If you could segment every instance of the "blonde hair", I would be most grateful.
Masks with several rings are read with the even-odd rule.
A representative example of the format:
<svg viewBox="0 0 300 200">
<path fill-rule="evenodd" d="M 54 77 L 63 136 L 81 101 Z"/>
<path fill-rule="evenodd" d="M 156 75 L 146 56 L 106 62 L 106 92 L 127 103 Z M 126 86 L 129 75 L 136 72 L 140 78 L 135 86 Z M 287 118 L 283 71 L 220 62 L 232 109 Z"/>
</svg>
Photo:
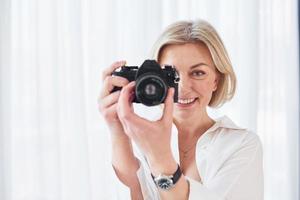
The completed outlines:
<svg viewBox="0 0 300 200">
<path fill-rule="evenodd" d="M 165 30 L 159 37 L 155 43 L 152 49 L 152 58 L 159 61 L 160 56 L 162 49 L 168 45 L 174 44 L 197 43 L 204 43 L 209 50 L 213 61 L 216 68 L 219 73 L 219 77 L 217 89 L 213 92 L 212 97 L 209 103 L 209 107 L 219 107 L 231 99 L 234 95 L 236 88 L 236 77 L 230 60 L 228 54 L 222 41 L 215 29 L 207 22 L 203 20 L 198 20 L 194 21 L 179 21 L 168 26 Z"/>
</svg>

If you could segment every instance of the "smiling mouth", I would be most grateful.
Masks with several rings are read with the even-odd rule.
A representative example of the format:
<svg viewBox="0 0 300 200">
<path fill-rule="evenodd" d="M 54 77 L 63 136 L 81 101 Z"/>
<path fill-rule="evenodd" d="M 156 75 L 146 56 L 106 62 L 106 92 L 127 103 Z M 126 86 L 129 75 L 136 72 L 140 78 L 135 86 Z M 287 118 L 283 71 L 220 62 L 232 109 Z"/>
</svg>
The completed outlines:
<svg viewBox="0 0 300 200">
<path fill-rule="evenodd" d="M 187 105 L 192 104 L 199 98 L 189 98 L 183 99 L 179 98 L 177 103 L 181 105 Z"/>
</svg>

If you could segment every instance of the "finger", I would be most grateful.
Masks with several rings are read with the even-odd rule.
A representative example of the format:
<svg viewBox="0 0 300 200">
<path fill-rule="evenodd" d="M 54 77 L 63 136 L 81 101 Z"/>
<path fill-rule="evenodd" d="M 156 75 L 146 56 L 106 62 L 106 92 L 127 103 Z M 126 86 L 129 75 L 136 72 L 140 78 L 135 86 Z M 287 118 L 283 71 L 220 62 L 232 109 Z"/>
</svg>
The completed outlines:
<svg viewBox="0 0 300 200">
<path fill-rule="evenodd" d="M 135 85 L 135 82 L 133 81 L 122 88 L 120 96 L 118 101 L 119 107 L 118 111 L 118 115 L 120 115 L 120 117 L 125 119 L 132 115 L 133 113 L 132 106 L 132 98 Z"/>
<path fill-rule="evenodd" d="M 114 71 L 118 68 L 125 65 L 126 63 L 126 61 L 124 60 L 120 61 L 118 61 L 113 63 L 112 65 L 111 63 L 111 66 L 103 70 L 102 75 L 102 80 L 104 80 L 107 76 L 111 76 L 112 72 Z"/>
<path fill-rule="evenodd" d="M 105 119 L 110 119 L 110 120 L 114 118 L 117 120 L 119 119 L 117 118 L 116 117 L 117 103 L 113 104 L 109 107 L 105 109 L 100 111 L 102 115 L 104 118 Z"/>
<path fill-rule="evenodd" d="M 117 91 L 113 93 L 98 100 L 99 109 L 102 110 L 103 110 L 118 102 L 118 99 L 120 95 L 120 91 Z"/>
<path fill-rule="evenodd" d="M 100 94 L 101 99 L 102 98 L 110 94 L 114 87 L 123 87 L 129 83 L 129 82 L 126 78 L 118 76 L 113 76 L 115 77 L 109 76 L 107 76 L 104 81 L 103 86 L 103 88 Z"/>
<path fill-rule="evenodd" d="M 120 119 L 120 120 L 129 121 L 136 117 L 135 113 L 133 111 L 132 102 L 134 93 L 133 90 L 134 92 L 135 81 L 131 82 L 127 85 L 122 88 L 120 96 L 118 102 L 118 107 L 117 112 Z"/>
<path fill-rule="evenodd" d="M 135 85 L 134 81 L 124 87 L 121 92 L 118 102 L 118 106 L 117 111 L 119 118 L 124 126 L 125 127 L 126 127 L 128 131 L 130 128 L 134 129 L 138 127 L 146 127 L 149 125 L 149 121 L 135 114 L 132 105 L 132 98 L 134 97 L 134 93 L 133 93 Z"/>
<path fill-rule="evenodd" d="M 173 116 L 173 111 L 174 99 L 173 101 L 174 95 L 174 88 L 169 88 L 168 92 L 167 97 L 164 104 L 164 110 L 162 120 L 165 121 L 172 122 Z"/>
</svg>

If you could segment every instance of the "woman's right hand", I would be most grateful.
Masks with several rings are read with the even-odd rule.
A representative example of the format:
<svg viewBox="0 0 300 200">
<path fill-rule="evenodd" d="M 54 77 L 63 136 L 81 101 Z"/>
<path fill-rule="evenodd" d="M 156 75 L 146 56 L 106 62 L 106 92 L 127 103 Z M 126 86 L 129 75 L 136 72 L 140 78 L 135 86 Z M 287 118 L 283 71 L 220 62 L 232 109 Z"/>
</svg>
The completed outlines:
<svg viewBox="0 0 300 200">
<path fill-rule="evenodd" d="M 119 76 L 111 76 L 112 72 L 119 67 L 123 66 L 127 63 L 124 61 L 120 61 L 114 63 L 109 67 L 103 71 L 102 78 L 103 84 L 98 101 L 99 111 L 103 116 L 110 130 L 111 135 L 112 149 L 112 157 L 111 162 L 117 176 L 121 182 L 130 188 L 131 195 L 131 199 L 143 199 L 142 193 L 138 179 L 136 173 L 140 165 L 134 155 L 132 146 L 131 141 L 124 131 L 123 127 L 121 123 L 117 114 L 117 107 L 118 101 L 120 94 L 120 90 L 115 92 L 111 93 L 114 87 L 122 87 L 126 86 L 129 82 L 127 79 Z"/>
<path fill-rule="evenodd" d="M 129 82 L 126 78 L 118 76 L 113 76 L 111 75 L 113 71 L 118 68 L 125 65 L 127 61 L 119 61 L 114 63 L 109 67 L 104 70 L 102 76 L 103 85 L 98 99 L 98 107 L 100 112 L 104 118 L 107 123 L 109 128 L 112 130 L 118 130 L 122 129 L 122 126 L 117 114 L 117 105 L 120 94 L 120 90 L 111 93 L 114 87 L 123 87 L 129 83 Z"/>
</svg>

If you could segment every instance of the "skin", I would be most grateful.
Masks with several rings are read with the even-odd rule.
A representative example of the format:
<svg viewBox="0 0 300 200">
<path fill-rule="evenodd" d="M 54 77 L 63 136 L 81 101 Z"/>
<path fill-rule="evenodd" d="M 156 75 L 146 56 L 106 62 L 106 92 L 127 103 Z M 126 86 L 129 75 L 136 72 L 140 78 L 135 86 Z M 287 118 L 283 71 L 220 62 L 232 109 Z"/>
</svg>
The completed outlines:
<svg viewBox="0 0 300 200">
<path fill-rule="evenodd" d="M 182 45 L 170 45 L 164 48 L 161 54 L 159 61 L 161 65 L 174 65 L 176 68 L 180 76 L 179 88 L 179 99 L 197 98 L 194 104 L 188 107 L 183 107 L 176 103 L 173 110 L 173 120 L 178 130 L 178 134 L 179 148 L 184 151 L 188 149 L 188 153 L 184 157 L 182 151 L 180 151 L 180 165 L 182 170 L 185 175 L 196 180 L 201 181 L 200 175 L 197 169 L 195 158 L 195 151 L 196 143 L 201 135 L 215 123 L 208 115 L 206 109 L 211 99 L 212 94 L 217 88 L 219 74 L 217 72 L 210 53 L 207 47 L 202 43 L 189 43 Z"/>
<path fill-rule="evenodd" d="M 129 140 L 134 140 L 145 155 L 149 164 L 152 174 L 157 175 L 161 173 L 168 174 L 173 174 L 177 168 L 177 164 L 172 153 L 170 143 L 172 122 L 174 122 L 178 130 L 178 137 L 180 153 L 180 166 L 184 175 L 199 181 L 201 178 L 195 162 L 195 147 L 198 140 L 205 131 L 215 123 L 208 115 L 206 109 L 210 101 L 213 92 L 217 89 L 218 81 L 218 74 L 214 66 L 211 56 L 207 47 L 201 43 L 188 43 L 181 45 L 170 45 L 165 47 L 162 51 L 159 60 L 160 64 L 174 65 L 179 73 L 180 78 L 179 87 L 179 99 L 196 98 L 194 102 L 188 105 L 173 102 L 173 89 L 169 89 L 167 98 L 165 102 L 163 115 L 161 119 L 155 122 L 144 119 L 135 114 L 132 107 L 132 101 L 135 82 L 124 82 L 120 84 L 121 79 L 112 81 L 112 78 L 106 78 L 102 98 L 101 112 L 104 116 L 107 122 L 111 125 L 112 133 L 119 148 L 114 149 L 114 157 L 119 159 L 126 164 L 122 164 L 115 159 L 113 164 L 119 177 L 122 182 L 126 181 L 131 190 L 133 195 L 132 199 L 140 199 L 139 195 L 140 191 L 138 181 L 135 179 L 130 180 L 138 168 L 138 164 L 132 153 L 132 151 Z M 174 187 L 168 191 L 160 191 L 160 195 L 162 199 L 188 199 L 189 191 L 188 181 L 182 176 Z M 117 94 L 108 94 L 111 89 L 113 84 L 119 84 L 123 87 L 122 91 Z M 116 65 L 106 70 L 106 75 L 110 74 Z M 131 177 L 126 174 L 126 170 L 129 170 Z M 129 168 L 124 165 L 131 166 Z"/>
<path fill-rule="evenodd" d="M 114 63 L 109 67 L 104 70 L 102 76 L 103 86 L 100 93 L 98 100 L 98 108 L 100 112 L 105 120 L 110 130 L 111 143 L 112 159 L 112 165 L 114 169 L 117 176 L 122 183 L 129 187 L 132 200 L 139 200 L 143 199 L 141 189 L 136 173 L 139 167 L 138 162 L 133 153 L 132 144 L 130 138 L 125 134 L 124 129 L 117 114 L 117 106 L 118 100 L 120 96 L 120 91 L 115 92 L 111 93 L 112 89 L 117 86 L 122 87 L 126 86 L 128 83 L 127 79 L 120 77 L 112 77 L 111 74 L 114 70 L 120 67 L 125 65 L 126 61 L 119 61 Z"/>
</svg>

